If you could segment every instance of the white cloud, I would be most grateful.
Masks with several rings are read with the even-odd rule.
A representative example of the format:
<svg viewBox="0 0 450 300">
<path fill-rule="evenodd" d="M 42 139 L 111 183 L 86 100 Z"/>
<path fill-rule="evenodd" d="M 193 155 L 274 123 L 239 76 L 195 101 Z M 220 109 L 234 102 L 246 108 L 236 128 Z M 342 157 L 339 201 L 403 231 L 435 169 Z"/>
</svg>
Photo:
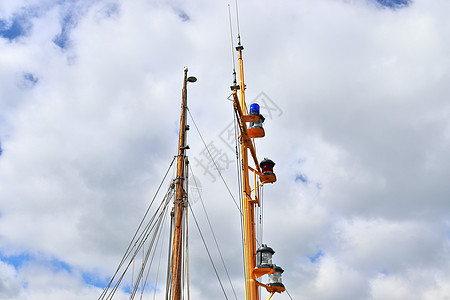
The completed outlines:
<svg viewBox="0 0 450 300">
<path fill-rule="evenodd" d="M 13 266 L 7 264 L 3 262 L 0 262 L 0 299 L 7 299 L 17 296 L 20 291 L 21 286 L 19 280 L 17 279 L 17 275 L 16 271 Z"/>
<path fill-rule="evenodd" d="M 447 80 L 450 75 L 448 9 L 447 2 L 418 0 L 402 10 L 380 9 L 370 1 L 289 1 L 279 4 L 245 1 L 239 4 L 248 102 L 262 91 L 282 109 L 282 115 L 265 120 L 266 139 L 258 141 L 259 158 L 269 157 L 276 162 L 277 183 L 264 187 L 264 241 L 275 249 L 274 261 L 285 269 L 284 281 L 293 299 L 442 299 L 449 293 L 448 252 L 449 209 L 447 181 L 449 177 L 450 130 Z M 1 296 L 8 299 L 64 299 L 95 298 L 101 290 L 86 283 L 82 273 L 95 274 L 102 280 L 111 275 L 176 149 L 182 70 L 186 64 L 199 81 L 189 87 L 189 107 L 207 143 L 211 141 L 231 159 L 235 154 L 218 136 L 232 120 L 231 103 L 226 100 L 232 80 L 227 2 L 190 1 L 186 3 L 175 1 L 114 1 L 78 2 L 72 5 L 49 2 L 31 4 L 39 13 L 29 20 L 33 25 L 28 35 L 11 42 L 0 38 L 0 140 L 3 150 L 0 160 L 0 250 L 3 256 L 25 253 L 33 257 L 43 253 L 71 265 L 72 271 L 55 269 L 39 261 L 17 267 L 1 263 Z M 239 295 L 243 292 L 238 213 L 219 177 L 214 184 L 195 159 L 201 159 L 203 147 L 190 120 L 189 143 L 192 169 L 200 182 L 203 197 Z M 222 293 L 209 279 L 214 277 L 198 234 L 191 224 L 192 276 L 193 293 L 202 300 Z M 70 46 L 63 50 L 52 41 L 61 31 L 61 19 L 72 9 L 78 21 L 69 34 Z M 30 2 L 5 1 L 0 4 L 0 18 L 6 18 L 28 6 Z M 234 163 L 222 172 L 233 192 L 237 191 Z M 39 79 L 34 86 L 23 87 L 24 73 Z M 207 224 L 198 201 L 193 208 L 201 224 Z M 300 173 L 306 180 L 294 181 Z"/>
</svg>

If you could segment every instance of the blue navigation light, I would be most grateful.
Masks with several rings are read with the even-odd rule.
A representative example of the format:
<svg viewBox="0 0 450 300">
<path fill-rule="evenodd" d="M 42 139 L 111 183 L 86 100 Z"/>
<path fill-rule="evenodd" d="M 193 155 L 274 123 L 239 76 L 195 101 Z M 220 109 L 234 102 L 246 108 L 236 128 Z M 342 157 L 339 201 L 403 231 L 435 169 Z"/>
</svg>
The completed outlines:
<svg viewBox="0 0 450 300">
<path fill-rule="evenodd" d="M 260 113 L 260 108 L 259 104 L 255 103 L 254 103 L 250 105 L 250 115 L 259 115 Z"/>
</svg>

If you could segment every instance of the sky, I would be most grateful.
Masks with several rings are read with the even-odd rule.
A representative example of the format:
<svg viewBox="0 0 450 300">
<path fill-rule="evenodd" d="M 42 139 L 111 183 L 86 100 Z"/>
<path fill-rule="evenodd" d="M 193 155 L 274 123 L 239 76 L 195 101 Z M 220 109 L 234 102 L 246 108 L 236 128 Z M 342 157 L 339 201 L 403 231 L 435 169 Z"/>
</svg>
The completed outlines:
<svg viewBox="0 0 450 300">
<path fill-rule="evenodd" d="M 196 182 L 192 206 L 215 260 L 220 264 L 201 206 L 202 197 L 239 299 L 244 297 L 239 213 L 222 181 L 209 162 L 203 142 L 193 126 L 194 121 L 219 164 L 231 192 L 238 198 L 234 144 L 228 139 L 234 113 L 229 98 L 233 67 L 227 1 L 179 0 L 120 1 L 8 0 L 0 2 L 0 299 L 97 299 L 119 262 L 176 151 L 183 70 L 186 65 L 198 81 L 188 86 L 190 124 L 188 153 Z M 450 155 L 450 51 L 450 2 L 443 0 L 342 0 L 294 1 L 240 0 L 239 5 L 239 29 L 243 46 L 247 103 L 258 102 L 265 117 L 265 137 L 256 141 L 258 158 L 270 157 L 276 164 L 277 183 L 264 186 L 264 223 L 261 241 L 275 250 L 273 261 L 284 269 L 283 281 L 289 293 L 277 294 L 273 299 L 433 300 L 450 298 Z M 191 223 L 191 292 L 194 299 L 217 299 L 223 296 L 194 223 Z M 233 34 L 236 38 L 235 3 L 231 3 Z M 127 287 L 119 290 L 119 299 L 126 299 Z M 226 284 L 229 299 L 235 298 Z"/>
</svg>

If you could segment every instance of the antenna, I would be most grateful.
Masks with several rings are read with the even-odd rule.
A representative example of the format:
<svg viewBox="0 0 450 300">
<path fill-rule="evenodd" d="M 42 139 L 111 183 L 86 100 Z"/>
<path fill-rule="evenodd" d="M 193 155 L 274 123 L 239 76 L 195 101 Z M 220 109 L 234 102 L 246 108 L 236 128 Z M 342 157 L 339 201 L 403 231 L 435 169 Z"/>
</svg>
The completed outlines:
<svg viewBox="0 0 450 300">
<path fill-rule="evenodd" d="M 238 46 L 241 46 L 240 34 L 239 21 L 238 5 L 238 1 L 236 0 L 235 0 L 236 12 L 237 29 L 238 39 Z"/>
<path fill-rule="evenodd" d="M 232 55 L 233 73 L 233 85 L 231 86 L 231 90 L 235 90 L 239 89 L 239 85 L 237 83 L 236 73 L 235 64 L 235 58 L 233 40 L 232 21 L 231 17 L 231 13 L 230 4 L 228 4 L 228 10 L 230 29 L 230 33 L 231 51 Z"/>
</svg>

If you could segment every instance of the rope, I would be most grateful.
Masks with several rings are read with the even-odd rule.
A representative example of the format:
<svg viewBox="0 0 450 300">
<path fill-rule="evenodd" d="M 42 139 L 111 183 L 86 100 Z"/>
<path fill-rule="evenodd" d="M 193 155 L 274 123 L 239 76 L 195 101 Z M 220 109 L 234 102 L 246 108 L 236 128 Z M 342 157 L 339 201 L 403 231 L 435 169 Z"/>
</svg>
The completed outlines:
<svg viewBox="0 0 450 300">
<path fill-rule="evenodd" d="M 152 251 L 152 249 L 156 249 L 152 246 L 156 243 L 154 242 L 158 240 L 161 233 L 161 230 L 159 230 L 163 221 L 165 218 L 168 205 L 166 205 L 160 215 L 156 228 L 153 232 L 149 247 L 142 262 L 140 270 L 133 289 L 130 295 L 130 300 L 133 299 L 139 287 L 139 285 L 143 277 L 148 260 Z M 152 263 L 154 255 L 153 255 L 151 261 L 149 265 L 149 270 L 150 270 Z M 150 234 L 150 231 L 149 234 L 144 238 L 147 239 Z M 153 251 L 154 254 L 156 252 L 154 251 Z"/>
<path fill-rule="evenodd" d="M 184 233 L 185 241 L 185 267 L 186 277 L 185 275 L 186 281 L 186 286 L 187 300 L 190 300 L 190 291 L 189 270 L 189 252 L 188 225 L 188 209 L 185 209 L 185 227 L 184 225 L 185 231 L 185 235 Z M 190 164 L 188 159 L 186 157 L 186 192 L 185 196 L 186 196 L 185 202 L 189 204 L 189 198 L 188 200 L 189 192 L 189 174 Z"/>
<path fill-rule="evenodd" d="M 192 208 L 189 202 L 189 209 L 190 209 L 197 228 L 201 237 L 203 243 L 206 250 L 211 263 L 213 267 L 215 273 L 220 285 L 226 299 L 228 300 L 228 298 L 224 289 L 223 285 L 221 281 L 215 265 L 212 259 L 210 252 L 208 248 L 205 240 L 198 223 L 193 210 L 192 209 Z"/>
<path fill-rule="evenodd" d="M 172 270 L 172 257 L 171 253 L 172 245 L 172 238 L 174 221 L 174 217 L 173 210 L 171 214 L 170 231 L 168 251 L 168 257 L 167 270 L 166 275 L 167 273 L 166 284 L 166 295 L 165 299 L 170 299 L 171 297 L 171 285 L 170 281 Z"/>
<path fill-rule="evenodd" d="M 236 200 L 233 195 L 222 174 L 210 152 L 198 128 L 196 123 L 191 114 L 189 108 L 187 109 L 195 127 L 202 141 L 202 142 L 206 149 L 215 167 L 231 197 L 233 200 L 233 201 L 240 212 L 242 215 L 242 210 L 239 209 L 239 205 L 237 204 Z"/>
<path fill-rule="evenodd" d="M 163 247 L 161 245 L 160 250 L 160 252 L 157 269 L 155 282 L 154 286 L 155 286 L 153 295 L 153 299 L 155 299 L 159 275 L 160 266 L 162 257 L 162 251 Z M 141 291 L 141 295 L 140 300 L 142 300 L 144 290 L 147 283 L 149 274 L 150 272 L 150 267 L 147 272 L 145 280 Z M 165 237 L 166 230 L 166 226 L 164 226 L 164 230 L 158 237 L 157 245 L 158 243 L 159 245 L 159 240 L 161 236 Z M 167 214 L 166 212 L 163 223 L 165 223 L 167 218 Z M 156 249 L 155 249 L 153 257 L 155 255 L 156 251 Z M 152 256 L 152 260 L 153 262 L 153 258 Z"/>
<path fill-rule="evenodd" d="M 285 289 L 286 292 L 290 299 L 293 300 L 293 299 L 287 289 Z"/>
<path fill-rule="evenodd" d="M 136 245 L 137 241 L 135 241 L 138 234 L 157 196 L 162 186 L 166 179 L 167 175 L 172 167 L 174 160 L 175 162 L 175 157 L 174 157 L 167 170 L 160 184 L 157 189 L 157 190 L 144 215 L 125 252 L 114 274 L 105 288 L 97 300 L 104 299 L 107 294 L 119 271 L 122 267 L 127 259 L 130 255 L 132 249 L 134 248 L 133 243 Z M 118 288 L 113 288 L 109 295 L 107 299 L 112 297 L 117 289 Z"/>
<path fill-rule="evenodd" d="M 149 235 L 152 228 L 156 227 L 156 223 L 151 226 L 155 217 L 156 217 L 157 213 L 155 213 L 152 218 L 151 220 L 146 227 L 143 233 L 141 233 L 138 239 L 135 244 L 132 248 L 136 248 L 136 249 L 126 267 L 114 286 L 107 299 L 112 299 L 113 296 L 117 290 L 119 286 L 130 266 L 139 252 L 140 249 Z M 163 204 L 165 203 L 164 208 L 168 205 L 170 197 L 170 188 L 164 199 L 164 200 L 159 207 L 157 211 L 158 212 L 162 205 Z M 129 254 L 128 252 L 127 258 L 131 255 L 131 250 Z M 139 240 L 140 241 L 138 245 L 136 245 L 136 244 Z M 161 216 L 163 212 L 159 214 Z M 144 236 L 146 238 L 140 238 Z"/>
<path fill-rule="evenodd" d="M 227 268 L 222 254 L 215 234 L 208 214 L 205 206 L 204 203 L 203 199 L 199 193 L 200 197 L 199 198 L 206 216 L 208 224 L 210 229 L 218 251 L 224 268 L 228 278 L 231 287 L 236 300 L 238 299 L 233 285 Z M 194 183 L 196 186 L 198 188 L 195 176 L 193 176 L 194 180 Z M 193 173 L 192 168 L 191 171 Z"/>
</svg>

